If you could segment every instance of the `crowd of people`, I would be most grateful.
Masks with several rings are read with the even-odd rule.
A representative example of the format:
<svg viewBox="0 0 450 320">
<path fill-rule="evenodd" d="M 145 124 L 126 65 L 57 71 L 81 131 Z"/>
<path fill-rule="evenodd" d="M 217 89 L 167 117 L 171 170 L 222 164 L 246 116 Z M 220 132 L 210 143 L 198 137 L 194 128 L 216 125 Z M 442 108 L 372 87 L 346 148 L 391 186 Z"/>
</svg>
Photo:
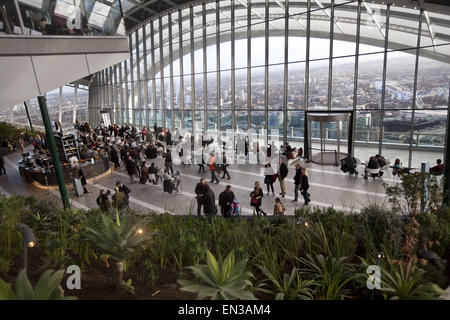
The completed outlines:
<svg viewBox="0 0 450 320">
<path fill-rule="evenodd" d="M 145 127 L 139 131 L 133 126 L 118 126 L 114 124 L 93 128 L 87 123 L 80 124 L 76 121 L 75 126 L 78 132 L 81 148 L 80 157 L 98 157 L 105 152 L 116 169 L 123 167 L 130 178 L 130 184 L 137 183 L 155 185 L 162 184 L 164 192 L 172 194 L 180 191 L 181 179 L 180 171 L 175 169 L 172 157 L 172 148 L 190 137 L 177 136 L 174 140 L 171 130 L 160 127 L 156 124 L 152 129 Z M 269 162 L 265 165 L 264 178 L 264 183 L 267 187 L 267 193 L 269 197 L 271 191 L 274 197 L 274 184 L 278 178 L 281 190 L 280 197 L 275 198 L 273 214 L 285 214 L 285 209 L 280 198 L 284 198 L 286 194 L 285 180 L 289 172 L 286 159 L 298 154 L 299 151 L 286 144 L 281 147 L 282 154 L 279 159 L 279 165 L 276 173 Z M 122 209 L 129 206 L 129 200 L 130 188 L 118 181 L 112 194 L 110 190 L 101 190 L 97 200 L 97 204 L 101 210 Z M 208 184 L 205 178 L 201 178 L 194 190 L 197 202 L 197 215 L 216 215 L 219 211 L 216 205 L 216 197 L 214 192 Z M 231 179 L 225 152 L 221 156 L 219 165 L 215 153 L 211 152 L 208 159 L 202 152 L 202 160 L 199 164 L 199 172 L 205 172 L 205 164 L 209 167 L 211 178 L 209 183 L 219 184 L 219 179 Z M 221 216 L 239 216 L 242 211 L 238 200 L 233 192 L 231 185 L 227 185 L 224 191 L 220 193 L 218 200 Z M 294 201 L 298 201 L 299 190 L 303 197 L 305 206 L 311 201 L 308 191 L 309 186 L 307 169 L 297 165 L 294 178 Z M 250 196 L 250 204 L 255 215 L 268 215 L 261 207 L 264 194 L 260 182 L 256 181 Z M 80 177 L 85 192 L 89 192 L 85 187 L 86 182 L 80 169 Z M 157 167 L 157 158 L 164 160 L 164 168 Z M 180 157 L 188 151 L 182 148 L 179 152 Z M 201 144 L 205 148 L 211 141 Z M 182 160 L 180 165 L 184 167 L 186 164 Z M 151 163 L 148 167 L 146 159 Z"/>
</svg>

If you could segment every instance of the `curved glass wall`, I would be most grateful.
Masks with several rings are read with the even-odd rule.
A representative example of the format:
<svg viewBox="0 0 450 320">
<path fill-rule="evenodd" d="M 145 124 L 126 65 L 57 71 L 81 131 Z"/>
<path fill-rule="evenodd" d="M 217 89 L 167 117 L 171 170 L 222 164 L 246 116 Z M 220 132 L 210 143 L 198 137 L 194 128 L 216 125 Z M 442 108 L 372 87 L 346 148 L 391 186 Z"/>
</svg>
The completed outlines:
<svg viewBox="0 0 450 320">
<path fill-rule="evenodd" d="M 46 93 L 48 111 L 51 119 L 60 122 L 63 129 L 69 131 L 73 129 L 73 125 L 76 121 L 83 122 L 87 122 L 88 112 L 89 90 L 86 86 L 78 84 L 79 85 L 67 85 Z M 23 126 L 28 127 L 28 120 L 24 104 L 21 104 L 0 112 L 0 122 L 5 122 L 14 124 L 18 126 Z M 33 127 L 43 131 L 45 130 L 37 98 L 26 101 Z"/>
<path fill-rule="evenodd" d="M 193 129 L 193 119 L 202 123 L 202 128 L 223 131 L 230 129 L 264 129 L 269 140 L 277 134 L 296 146 L 303 146 L 305 110 L 349 110 L 355 113 L 354 133 L 354 155 L 364 161 L 372 154 L 381 153 L 392 161 L 399 157 L 405 166 L 416 167 L 423 161 L 432 161 L 443 156 L 448 104 L 450 69 L 450 15 L 391 5 L 341 0 L 300 0 L 294 1 L 272 0 L 223 0 L 181 8 L 149 22 L 128 35 L 133 58 L 114 67 L 123 71 L 112 84 L 104 81 L 101 75 L 112 73 L 107 69 L 97 75 L 98 82 L 89 89 L 100 98 L 93 108 L 113 108 L 119 123 L 150 127 L 156 122 L 167 127 Z M 338 129 L 330 125 L 326 130 L 327 140 L 331 143 L 336 140 Z M 118 98 L 110 103 L 102 99 L 104 90 L 111 90 Z M 348 138 L 346 128 L 338 128 L 344 143 Z M 96 121 L 94 109 L 92 121 Z"/>
</svg>

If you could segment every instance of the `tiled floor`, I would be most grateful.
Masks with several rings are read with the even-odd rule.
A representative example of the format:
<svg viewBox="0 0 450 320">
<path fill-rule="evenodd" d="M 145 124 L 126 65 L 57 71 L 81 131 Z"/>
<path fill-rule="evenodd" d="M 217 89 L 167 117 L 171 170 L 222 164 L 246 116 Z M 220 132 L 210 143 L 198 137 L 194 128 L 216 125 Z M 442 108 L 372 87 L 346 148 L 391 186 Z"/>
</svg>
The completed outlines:
<svg viewBox="0 0 450 320">
<path fill-rule="evenodd" d="M 198 173 L 198 165 L 184 167 L 174 166 L 176 170 L 180 170 L 182 179 L 181 192 L 170 196 L 162 191 L 162 186 L 137 184 L 130 185 L 128 176 L 123 167 L 99 178 L 89 180 L 87 189 L 91 192 L 78 198 L 71 186 L 67 186 L 69 195 L 75 207 L 84 208 L 91 208 L 98 207 L 95 200 L 100 190 L 106 188 L 113 190 L 116 181 L 121 180 L 132 190 L 131 197 L 131 206 L 144 211 L 154 211 L 159 212 L 168 211 L 175 214 L 186 214 L 191 211 L 196 214 L 196 202 L 194 198 L 194 187 L 201 177 L 205 177 L 209 183 L 210 173 L 206 166 L 206 173 Z M 342 209 L 350 211 L 359 209 L 365 204 L 371 201 L 381 202 L 386 200 L 383 182 L 393 183 L 391 173 L 385 173 L 384 179 L 365 180 L 360 176 L 351 176 L 340 171 L 339 167 L 304 164 L 309 170 L 309 175 L 311 199 L 310 206 L 333 206 L 337 209 Z M 219 194 L 227 184 L 233 185 L 233 190 L 242 208 L 242 215 L 252 215 L 249 195 L 256 180 L 263 184 L 263 167 L 259 165 L 230 165 L 229 170 L 231 180 L 220 179 L 220 184 L 210 184 L 218 199 Z M 39 198 L 47 197 L 52 198 L 59 197 L 59 190 L 55 188 L 40 188 L 22 181 L 15 165 L 21 155 L 17 152 L 6 156 L 6 165 L 7 175 L 0 176 L 0 193 L 33 195 Z M 295 208 L 303 205 L 301 194 L 298 202 L 292 202 L 294 189 L 293 180 L 295 168 L 290 165 L 288 177 L 285 182 L 288 195 L 282 201 L 289 214 L 294 214 Z M 272 215 L 275 196 L 266 196 L 267 191 L 264 184 L 264 195 L 262 209 Z M 274 185 L 276 196 L 281 191 L 278 180 Z M 163 159 L 159 158 L 153 161 L 159 167 L 163 166 Z M 147 160 L 147 165 L 152 161 Z"/>
</svg>

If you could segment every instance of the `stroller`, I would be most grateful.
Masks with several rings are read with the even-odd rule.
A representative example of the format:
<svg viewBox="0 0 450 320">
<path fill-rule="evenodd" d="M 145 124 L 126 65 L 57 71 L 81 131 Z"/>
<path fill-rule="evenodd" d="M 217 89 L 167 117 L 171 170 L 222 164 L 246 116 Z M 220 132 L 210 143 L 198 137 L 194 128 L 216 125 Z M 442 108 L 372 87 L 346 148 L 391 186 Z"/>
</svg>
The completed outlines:
<svg viewBox="0 0 450 320">
<path fill-rule="evenodd" d="M 345 173 L 349 172 L 347 173 L 358 175 L 358 171 L 356 170 L 357 166 L 357 161 L 354 157 L 348 156 L 340 161 L 341 165 L 340 169 Z"/>
</svg>

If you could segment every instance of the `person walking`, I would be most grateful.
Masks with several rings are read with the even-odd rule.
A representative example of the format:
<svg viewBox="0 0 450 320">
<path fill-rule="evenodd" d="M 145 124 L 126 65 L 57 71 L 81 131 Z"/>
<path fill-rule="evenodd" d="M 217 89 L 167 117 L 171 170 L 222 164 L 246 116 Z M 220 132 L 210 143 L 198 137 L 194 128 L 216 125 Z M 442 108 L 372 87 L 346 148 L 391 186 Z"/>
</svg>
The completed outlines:
<svg viewBox="0 0 450 320">
<path fill-rule="evenodd" d="M 211 173 L 211 183 L 214 183 L 216 180 L 216 184 L 220 183 L 216 175 L 217 169 L 216 160 L 212 152 L 209 161 L 209 166 Z"/>
<path fill-rule="evenodd" d="M 230 209 L 232 203 L 235 198 L 235 196 L 232 190 L 232 186 L 231 185 L 227 185 L 224 191 L 220 193 L 219 198 L 219 204 L 221 211 L 222 216 L 228 216 L 228 211 L 229 213 Z"/>
<path fill-rule="evenodd" d="M 86 178 L 81 168 L 78 168 L 78 177 L 81 181 L 82 186 L 85 194 L 89 193 L 89 192 L 86 188 L 87 183 Z"/>
<path fill-rule="evenodd" d="M 285 215 L 285 211 L 286 211 L 280 199 L 280 198 L 277 197 L 275 200 L 274 209 L 273 214 L 274 212 L 274 216 L 278 216 Z"/>
<path fill-rule="evenodd" d="M 298 192 L 300 187 L 301 181 L 301 167 L 298 163 L 296 166 L 296 172 L 294 178 L 294 199 L 291 201 L 298 201 Z"/>
<path fill-rule="evenodd" d="M 202 151 L 201 164 L 197 164 L 199 165 L 199 172 L 200 174 L 202 170 L 204 174 L 205 172 L 204 164 L 205 166 L 205 164 L 203 152 Z"/>
<path fill-rule="evenodd" d="M 267 188 L 267 194 L 270 195 L 270 190 L 271 190 L 273 195 L 275 195 L 274 192 L 274 188 L 273 186 L 275 173 L 270 163 L 268 163 L 265 165 L 264 174 L 265 178 L 264 179 L 264 183 L 266 184 Z"/>
<path fill-rule="evenodd" d="M 251 199 L 250 205 L 254 208 L 253 213 L 254 214 L 256 213 L 259 217 L 261 214 L 261 212 L 264 216 L 268 215 L 260 208 L 262 203 L 263 192 L 259 182 L 255 182 L 254 190 L 252 191 L 250 195 Z"/>
<path fill-rule="evenodd" d="M 163 155 L 163 158 L 165 158 L 165 169 L 166 167 L 169 171 L 170 169 L 170 171 L 172 175 L 174 171 L 172 165 L 172 157 L 170 149 L 166 149 L 166 151 Z"/>
<path fill-rule="evenodd" d="M 227 163 L 225 152 L 223 152 L 223 162 L 221 166 L 221 168 L 223 172 L 223 176 L 220 178 L 225 179 L 225 175 L 227 175 L 227 180 L 230 180 L 230 176 L 227 170 L 227 167 L 230 165 L 228 164 Z"/>
<path fill-rule="evenodd" d="M 306 169 L 307 168 L 301 168 L 301 179 L 300 190 L 305 202 L 304 203 L 306 206 L 311 201 L 310 198 L 310 193 L 308 192 L 309 186 L 309 182 L 308 173 Z"/>
<path fill-rule="evenodd" d="M 284 180 L 288 174 L 288 170 L 287 166 L 284 162 L 282 158 L 280 156 L 279 160 L 280 164 L 278 172 L 278 178 L 280 183 L 281 191 L 280 195 L 284 198 L 286 192 Z"/>
<path fill-rule="evenodd" d="M 131 156 L 128 156 L 128 158 L 126 162 L 126 168 L 127 172 L 130 177 L 130 183 L 133 184 L 134 184 L 138 173 L 137 172 L 136 164 Z"/>
</svg>

